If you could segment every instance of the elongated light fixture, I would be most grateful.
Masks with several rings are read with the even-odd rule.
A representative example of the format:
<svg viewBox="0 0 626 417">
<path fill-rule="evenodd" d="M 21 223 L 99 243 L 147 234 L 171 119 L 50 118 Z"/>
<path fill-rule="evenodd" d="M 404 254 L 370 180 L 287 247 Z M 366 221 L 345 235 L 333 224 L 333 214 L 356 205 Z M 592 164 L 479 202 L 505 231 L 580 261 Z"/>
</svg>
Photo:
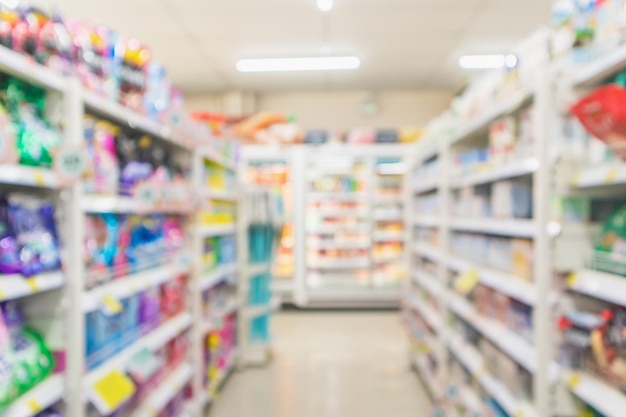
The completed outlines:
<svg viewBox="0 0 626 417">
<path fill-rule="evenodd" d="M 320 11 L 325 12 L 331 11 L 334 5 L 334 0 L 317 0 L 317 6 Z"/>
<path fill-rule="evenodd" d="M 236 65 L 239 72 L 262 72 L 293 71 L 314 71 L 337 70 L 353 70 L 360 67 L 360 59 L 355 56 L 334 56 L 332 57 L 312 57 L 290 58 L 251 59 L 243 59 L 238 61 Z"/>
<path fill-rule="evenodd" d="M 491 69 L 507 67 L 511 68 L 517 66 L 517 57 L 514 55 L 490 54 L 492 55 L 464 55 L 459 58 L 459 64 L 462 69 Z"/>
</svg>

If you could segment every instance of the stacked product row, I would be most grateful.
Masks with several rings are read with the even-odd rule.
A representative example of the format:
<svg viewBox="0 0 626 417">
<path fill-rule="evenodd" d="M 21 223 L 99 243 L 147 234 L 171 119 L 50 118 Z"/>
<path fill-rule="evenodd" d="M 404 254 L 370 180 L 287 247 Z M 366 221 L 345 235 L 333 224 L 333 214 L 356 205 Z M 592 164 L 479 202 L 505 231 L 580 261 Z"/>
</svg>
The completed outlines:
<svg viewBox="0 0 626 417">
<path fill-rule="evenodd" d="M 200 416 L 235 363 L 237 332 L 237 253 L 235 232 L 236 146 L 227 140 L 215 140 L 207 123 L 194 122 L 184 110 L 180 94 L 171 88 L 162 68 L 150 60 L 150 52 L 137 41 L 126 40 L 104 27 L 70 23 L 28 7 L 9 8 L 3 3 L 0 12 L 2 32 L 0 91 L 0 128 L 3 134 L 0 180 L 7 190 L 0 199 L 0 287 L 3 372 L 0 414 L 8 416 L 183 416 Z M 216 224 L 229 225 L 217 235 L 206 227 Z M 213 205 L 206 204 L 216 189 L 221 199 Z M 194 240 L 210 235 L 199 245 Z M 202 208 L 202 216 L 190 216 Z"/>
<path fill-rule="evenodd" d="M 494 71 L 471 85 L 444 115 L 431 124 L 425 137 L 418 145 L 417 165 L 413 174 L 414 255 L 412 269 L 413 282 L 406 299 L 406 315 L 414 342 L 446 347 L 414 354 L 414 362 L 431 390 L 437 409 L 447 415 L 543 416 L 580 415 L 606 417 L 621 416 L 626 405 L 626 363 L 623 308 L 626 286 L 624 265 L 625 213 L 622 193 L 626 178 L 624 151 L 623 105 L 626 101 L 623 72 L 626 65 L 623 1 L 582 2 L 565 0 L 555 6 L 555 30 L 536 33 L 516 49 L 519 66 L 502 71 Z M 550 57 L 570 61 L 553 72 L 548 71 Z M 556 103 L 569 105 L 568 115 L 559 114 Z M 415 330 L 419 321 L 426 324 L 431 334 Z M 424 376 L 424 361 L 433 364 Z M 563 103 L 563 90 L 569 102 Z"/>
</svg>

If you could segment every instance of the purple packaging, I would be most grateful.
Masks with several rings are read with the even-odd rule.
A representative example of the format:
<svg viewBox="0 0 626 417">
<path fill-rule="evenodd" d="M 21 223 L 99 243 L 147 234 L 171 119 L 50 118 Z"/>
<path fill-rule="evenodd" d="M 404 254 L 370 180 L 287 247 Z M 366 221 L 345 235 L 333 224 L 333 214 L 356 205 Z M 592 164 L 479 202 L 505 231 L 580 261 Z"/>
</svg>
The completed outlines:
<svg viewBox="0 0 626 417">
<path fill-rule="evenodd" d="M 146 290 L 140 294 L 139 325 L 143 334 L 147 333 L 159 326 L 161 317 L 160 304 L 160 294 L 159 287 L 153 287 Z"/>
<path fill-rule="evenodd" d="M 9 216 L 8 201 L 4 198 L 0 198 L 0 273 L 7 274 L 21 273 L 21 266 L 19 260 L 17 245 L 13 229 L 9 220 Z"/>
<path fill-rule="evenodd" d="M 50 228 L 54 223 L 54 207 L 50 204 L 28 196 L 12 195 L 9 199 L 9 221 L 14 230 L 18 247 L 18 252 L 21 263 L 21 273 L 25 276 L 32 276 L 44 272 L 60 268 L 60 261 L 56 230 Z"/>
</svg>

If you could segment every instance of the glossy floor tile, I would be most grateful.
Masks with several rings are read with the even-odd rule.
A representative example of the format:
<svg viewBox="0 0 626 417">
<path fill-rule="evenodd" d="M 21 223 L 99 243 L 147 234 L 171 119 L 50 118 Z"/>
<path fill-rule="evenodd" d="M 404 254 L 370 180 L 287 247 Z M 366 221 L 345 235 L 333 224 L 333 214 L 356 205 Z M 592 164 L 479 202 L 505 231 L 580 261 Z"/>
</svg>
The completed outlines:
<svg viewBox="0 0 626 417">
<path fill-rule="evenodd" d="M 274 342 L 274 360 L 267 368 L 240 371 L 230 379 L 211 410 L 210 417 L 420 417 L 429 415 L 429 399 L 409 365 L 407 337 L 401 326 L 398 313 L 358 313 L 294 312 L 277 314 L 273 320 Z"/>
</svg>

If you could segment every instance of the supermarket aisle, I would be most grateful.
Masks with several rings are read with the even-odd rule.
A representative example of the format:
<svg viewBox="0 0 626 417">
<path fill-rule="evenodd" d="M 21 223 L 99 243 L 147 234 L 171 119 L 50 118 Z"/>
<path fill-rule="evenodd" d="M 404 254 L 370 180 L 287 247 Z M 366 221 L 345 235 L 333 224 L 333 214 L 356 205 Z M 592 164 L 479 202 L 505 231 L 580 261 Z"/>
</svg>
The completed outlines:
<svg viewBox="0 0 626 417">
<path fill-rule="evenodd" d="M 248 370 L 237 374 L 231 379 L 211 412 L 210 417 L 378 417 L 382 416 L 407 417 L 426 415 L 429 405 L 428 399 L 415 374 L 408 367 L 407 338 L 401 326 L 398 313 L 295 313 L 278 314 L 274 320 L 275 342 L 275 357 L 272 365 L 266 369 Z"/>
</svg>

